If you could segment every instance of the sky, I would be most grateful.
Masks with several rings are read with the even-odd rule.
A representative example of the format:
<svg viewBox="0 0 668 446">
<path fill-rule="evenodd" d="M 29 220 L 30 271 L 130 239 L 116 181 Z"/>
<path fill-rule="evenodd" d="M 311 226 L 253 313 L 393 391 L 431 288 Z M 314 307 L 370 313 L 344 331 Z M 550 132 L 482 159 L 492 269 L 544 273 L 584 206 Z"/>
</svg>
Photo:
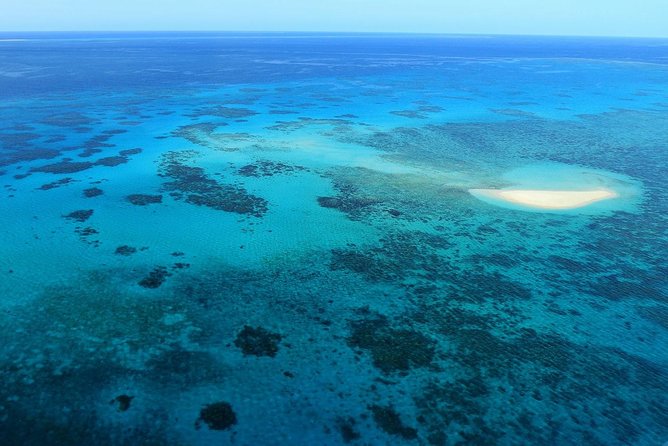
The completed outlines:
<svg viewBox="0 0 668 446">
<path fill-rule="evenodd" d="M 243 31 L 399 32 L 467 34 L 512 34 L 668 37 L 668 0 L 345 0 L 69 0 L 3 0 L 0 15 L 0 31 L 129 31 L 133 30 Z"/>
</svg>

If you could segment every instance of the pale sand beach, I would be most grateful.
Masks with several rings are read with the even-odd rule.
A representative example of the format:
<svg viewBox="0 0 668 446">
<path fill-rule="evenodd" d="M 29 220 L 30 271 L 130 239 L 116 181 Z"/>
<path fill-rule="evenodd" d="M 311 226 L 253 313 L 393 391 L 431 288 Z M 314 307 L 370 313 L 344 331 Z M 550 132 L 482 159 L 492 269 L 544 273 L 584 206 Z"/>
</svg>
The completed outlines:
<svg viewBox="0 0 668 446">
<path fill-rule="evenodd" d="M 557 210 L 560 209 L 573 209 L 583 207 L 599 201 L 618 197 L 619 196 L 616 192 L 606 189 L 577 191 L 561 190 L 507 190 L 485 189 L 472 189 L 468 191 L 475 196 L 503 200 L 512 203 L 536 208 Z"/>
</svg>

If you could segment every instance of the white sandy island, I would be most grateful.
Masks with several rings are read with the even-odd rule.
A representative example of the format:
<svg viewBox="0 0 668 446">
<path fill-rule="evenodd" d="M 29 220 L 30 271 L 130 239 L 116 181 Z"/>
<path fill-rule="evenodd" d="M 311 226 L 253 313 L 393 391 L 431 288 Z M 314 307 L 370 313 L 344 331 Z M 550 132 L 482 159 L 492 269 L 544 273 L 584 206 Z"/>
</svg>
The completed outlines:
<svg viewBox="0 0 668 446">
<path fill-rule="evenodd" d="M 471 189 L 470 192 L 475 196 L 484 197 L 502 200 L 512 203 L 536 208 L 557 210 L 564 209 L 573 209 L 583 207 L 599 201 L 618 197 L 619 196 L 616 192 L 606 189 L 573 191 L 571 190 L 532 190 L 510 189 L 503 190 L 491 189 Z"/>
</svg>

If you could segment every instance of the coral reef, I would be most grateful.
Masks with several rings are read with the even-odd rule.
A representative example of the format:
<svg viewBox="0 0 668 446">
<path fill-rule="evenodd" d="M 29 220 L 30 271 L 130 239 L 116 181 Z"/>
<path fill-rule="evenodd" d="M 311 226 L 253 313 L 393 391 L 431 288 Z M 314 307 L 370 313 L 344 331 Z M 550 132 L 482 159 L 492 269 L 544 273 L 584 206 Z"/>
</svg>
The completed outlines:
<svg viewBox="0 0 668 446">
<path fill-rule="evenodd" d="M 202 423 L 205 423 L 209 429 L 216 430 L 225 430 L 230 428 L 237 423 L 237 417 L 230 404 L 226 402 L 218 402 L 216 403 L 208 404 L 200 411 L 200 415 L 195 424 L 198 429 L 199 429 Z"/>
<path fill-rule="evenodd" d="M 245 326 L 238 334 L 234 342 L 235 346 L 242 350 L 243 354 L 247 356 L 262 356 L 275 357 L 279 349 L 279 344 L 283 336 L 277 333 L 273 333 L 261 327 L 255 327 Z"/>
</svg>

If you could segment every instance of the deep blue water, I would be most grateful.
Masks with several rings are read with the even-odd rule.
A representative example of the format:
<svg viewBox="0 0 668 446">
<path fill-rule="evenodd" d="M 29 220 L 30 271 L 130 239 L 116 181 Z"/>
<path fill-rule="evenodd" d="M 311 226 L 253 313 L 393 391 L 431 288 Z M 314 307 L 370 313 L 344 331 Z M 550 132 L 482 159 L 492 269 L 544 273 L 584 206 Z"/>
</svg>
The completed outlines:
<svg viewBox="0 0 668 446">
<path fill-rule="evenodd" d="M 336 445 L 340 444 L 509 445 L 663 445 L 668 436 L 668 40 L 590 38 L 347 34 L 79 33 L 19 34 L 0 34 L 0 368 L 0 444 L 15 445 Z M 608 188 L 618 196 L 577 209 L 547 210 L 481 199 L 469 190 L 510 188 L 576 190 Z"/>
</svg>

